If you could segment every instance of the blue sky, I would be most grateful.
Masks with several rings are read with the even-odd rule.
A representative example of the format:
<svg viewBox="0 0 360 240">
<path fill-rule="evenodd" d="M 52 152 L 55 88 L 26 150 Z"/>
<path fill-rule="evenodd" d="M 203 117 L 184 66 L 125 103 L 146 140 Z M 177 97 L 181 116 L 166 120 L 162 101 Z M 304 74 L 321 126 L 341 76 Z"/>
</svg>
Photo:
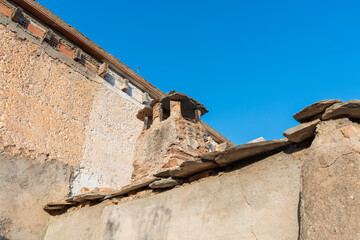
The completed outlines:
<svg viewBox="0 0 360 240">
<path fill-rule="evenodd" d="M 42 4 L 134 70 L 139 66 L 141 75 L 164 92 L 174 90 L 185 93 L 203 103 L 210 111 L 202 119 L 236 144 L 240 144 L 262 136 L 267 140 L 282 138 L 282 132 L 298 123 L 291 116 L 311 103 L 321 100 L 334 98 L 344 100 L 356 99 L 359 95 L 360 79 L 360 1 L 337 1 L 327 0 L 307 1 L 280 0 L 266 1 L 253 0 L 243 1 L 205 1 L 201 0 L 165 1 L 115 1 L 105 0 L 69 1 L 37 0 Z"/>
</svg>

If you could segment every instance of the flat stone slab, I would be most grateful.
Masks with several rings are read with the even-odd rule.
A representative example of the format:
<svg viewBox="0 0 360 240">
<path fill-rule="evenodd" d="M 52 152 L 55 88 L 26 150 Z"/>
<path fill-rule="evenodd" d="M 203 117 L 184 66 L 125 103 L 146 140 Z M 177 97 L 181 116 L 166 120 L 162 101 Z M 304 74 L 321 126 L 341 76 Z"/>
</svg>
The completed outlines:
<svg viewBox="0 0 360 240">
<path fill-rule="evenodd" d="M 185 178 L 197 173 L 207 170 L 219 167 L 219 165 L 214 162 L 206 161 L 204 161 L 200 159 L 195 159 L 197 160 L 189 160 L 182 163 L 179 167 L 175 169 L 170 171 L 170 174 L 172 177 Z"/>
<path fill-rule="evenodd" d="M 287 139 L 282 139 L 278 140 L 274 140 L 252 143 L 248 143 L 230 148 L 230 149 L 220 154 L 215 160 L 220 166 L 225 166 L 234 162 L 239 161 L 246 158 L 273 151 L 280 149 L 287 146 L 292 143 Z"/>
<path fill-rule="evenodd" d="M 353 100 L 349 101 L 340 103 L 337 103 L 326 109 L 324 113 L 321 117 L 322 120 L 328 120 L 334 118 L 342 117 L 343 116 L 356 119 L 360 119 L 360 100 Z"/>
<path fill-rule="evenodd" d="M 155 177 L 166 178 L 170 177 L 170 169 L 154 174 L 153 176 Z"/>
<path fill-rule="evenodd" d="M 67 202 L 75 202 L 80 203 L 88 201 L 103 199 L 107 194 L 106 192 L 98 192 L 94 193 L 90 192 L 85 192 L 87 193 L 84 193 L 70 197 L 65 200 Z"/>
<path fill-rule="evenodd" d="M 153 189 L 157 189 L 170 188 L 183 183 L 183 181 L 177 180 L 171 178 L 167 178 L 165 179 L 161 179 L 153 182 L 148 186 Z"/>
<path fill-rule="evenodd" d="M 106 199 L 114 197 L 123 195 L 135 190 L 145 187 L 146 187 L 153 182 L 160 179 L 161 178 L 155 177 L 149 177 L 140 182 L 135 183 L 125 186 L 119 190 L 108 193 L 104 199 Z"/>
<path fill-rule="evenodd" d="M 204 154 L 200 155 L 199 157 L 204 160 L 211 161 L 215 161 L 215 158 L 222 152 L 218 151 L 213 151 L 215 152 L 211 152 Z"/>
<path fill-rule="evenodd" d="M 308 106 L 297 113 L 293 115 L 294 119 L 302 123 L 312 119 L 318 115 L 323 113 L 326 109 L 336 103 L 342 103 L 342 101 L 341 100 L 331 99 L 327 99 L 329 100 L 325 100 L 317 102 L 309 106 Z"/>
<path fill-rule="evenodd" d="M 59 210 L 64 209 L 75 205 L 78 203 L 72 202 L 61 201 L 59 202 L 50 202 L 43 207 L 44 210 Z"/>
<path fill-rule="evenodd" d="M 313 136 L 315 132 L 316 126 L 320 121 L 320 119 L 317 119 L 310 122 L 303 123 L 287 130 L 285 131 L 283 135 L 292 142 L 299 143 Z"/>
</svg>

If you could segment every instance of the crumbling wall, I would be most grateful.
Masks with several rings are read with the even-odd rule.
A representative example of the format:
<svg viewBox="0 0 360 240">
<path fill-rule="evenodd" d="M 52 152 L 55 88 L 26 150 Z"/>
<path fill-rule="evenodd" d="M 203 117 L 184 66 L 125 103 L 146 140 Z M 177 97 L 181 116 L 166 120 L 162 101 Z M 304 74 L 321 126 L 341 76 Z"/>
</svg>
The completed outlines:
<svg viewBox="0 0 360 240">
<path fill-rule="evenodd" d="M 359 219 L 360 213 L 360 176 L 359 172 L 360 168 L 360 125 L 346 118 L 343 118 L 319 123 L 316 130 L 317 134 L 309 150 L 309 155 L 305 160 L 302 170 L 301 215 L 301 239 L 307 240 L 312 239 L 360 239 L 360 223 Z"/>
<path fill-rule="evenodd" d="M 197 158 L 201 154 L 209 152 L 210 144 L 213 142 L 203 126 L 199 123 L 192 122 L 180 117 L 171 116 L 167 119 L 152 125 L 150 128 L 142 132 L 137 142 L 134 160 L 134 170 L 132 176 L 134 180 L 138 180 L 162 171 L 168 170 L 180 165 L 184 161 Z"/>
<path fill-rule="evenodd" d="M 306 155 L 306 149 L 296 149 L 292 148 L 261 160 L 253 158 L 234 167 L 231 172 L 223 172 L 216 176 L 211 177 L 170 190 L 157 195 L 115 205 L 110 202 L 105 202 L 97 206 L 83 208 L 52 218 L 45 239 L 49 240 L 56 239 L 60 234 L 66 239 L 132 239 L 155 239 L 159 240 L 174 239 L 232 239 L 298 239 L 298 215 L 300 184 L 300 169 L 302 162 Z"/>
<path fill-rule="evenodd" d="M 22 157 L 18 158 L 0 153 L 0 200 L 1 204 L 0 219 L 0 239 L 23 240 L 34 240 L 43 239 L 47 228 L 48 222 L 51 216 L 43 210 L 43 206 L 47 203 L 64 197 L 69 191 L 72 172 L 72 168 L 69 166 L 54 160 L 43 163 L 36 162 Z"/>
</svg>

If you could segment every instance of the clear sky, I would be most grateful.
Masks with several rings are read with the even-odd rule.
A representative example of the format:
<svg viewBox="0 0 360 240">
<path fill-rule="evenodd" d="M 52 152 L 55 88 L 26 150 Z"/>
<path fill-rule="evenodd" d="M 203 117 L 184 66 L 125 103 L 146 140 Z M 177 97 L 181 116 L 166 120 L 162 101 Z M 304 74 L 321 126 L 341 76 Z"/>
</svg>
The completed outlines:
<svg viewBox="0 0 360 240">
<path fill-rule="evenodd" d="M 344 101 L 359 98 L 360 76 L 360 1 L 306 0 L 260 0 L 215 1 L 209 0 L 176 1 L 168 0 L 131 0 L 126 1 L 64 0 L 60 1 L 48 0 L 37 0 L 42 4 L 134 70 L 140 65 L 139 74 L 164 92 L 175 90 L 186 94 L 200 101 L 210 110 L 202 119 L 236 144 L 240 144 L 262 136 L 268 140 L 282 138 L 282 132 L 298 123 L 291 116 L 306 106 L 319 100 L 336 98 Z"/>
</svg>

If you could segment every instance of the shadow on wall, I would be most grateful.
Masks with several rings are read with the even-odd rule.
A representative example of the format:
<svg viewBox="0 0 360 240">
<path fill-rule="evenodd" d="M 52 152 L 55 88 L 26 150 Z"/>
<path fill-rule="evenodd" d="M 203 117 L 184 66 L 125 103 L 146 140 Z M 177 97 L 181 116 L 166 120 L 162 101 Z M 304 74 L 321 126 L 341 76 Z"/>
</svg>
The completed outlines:
<svg viewBox="0 0 360 240">
<path fill-rule="evenodd" d="M 148 218 L 143 218 L 141 223 L 140 221 L 140 226 L 139 237 L 136 239 L 143 240 L 153 239 L 162 240 L 166 240 L 169 228 L 169 224 L 171 217 L 171 209 L 161 206 L 160 206 L 151 210 L 151 211 L 148 216 Z"/>
<path fill-rule="evenodd" d="M 106 225 L 105 235 L 106 235 L 108 239 L 114 240 L 120 237 L 118 234 L 122 235 L 125 231 L 129 231 L 133 230 L 137 236 L 135 239 L 140 240 L 167 240 L 167 237 L 169 229 L 169 226 L 172 210 L 163 206 L 157 206 L 144 213 L 144 217 L 141 218 L 141 222 L 136 222 L 132 229 L 121 229 L 120 222 L 115 219 L 113 220 L 109 220 Z"/>
</svg>

